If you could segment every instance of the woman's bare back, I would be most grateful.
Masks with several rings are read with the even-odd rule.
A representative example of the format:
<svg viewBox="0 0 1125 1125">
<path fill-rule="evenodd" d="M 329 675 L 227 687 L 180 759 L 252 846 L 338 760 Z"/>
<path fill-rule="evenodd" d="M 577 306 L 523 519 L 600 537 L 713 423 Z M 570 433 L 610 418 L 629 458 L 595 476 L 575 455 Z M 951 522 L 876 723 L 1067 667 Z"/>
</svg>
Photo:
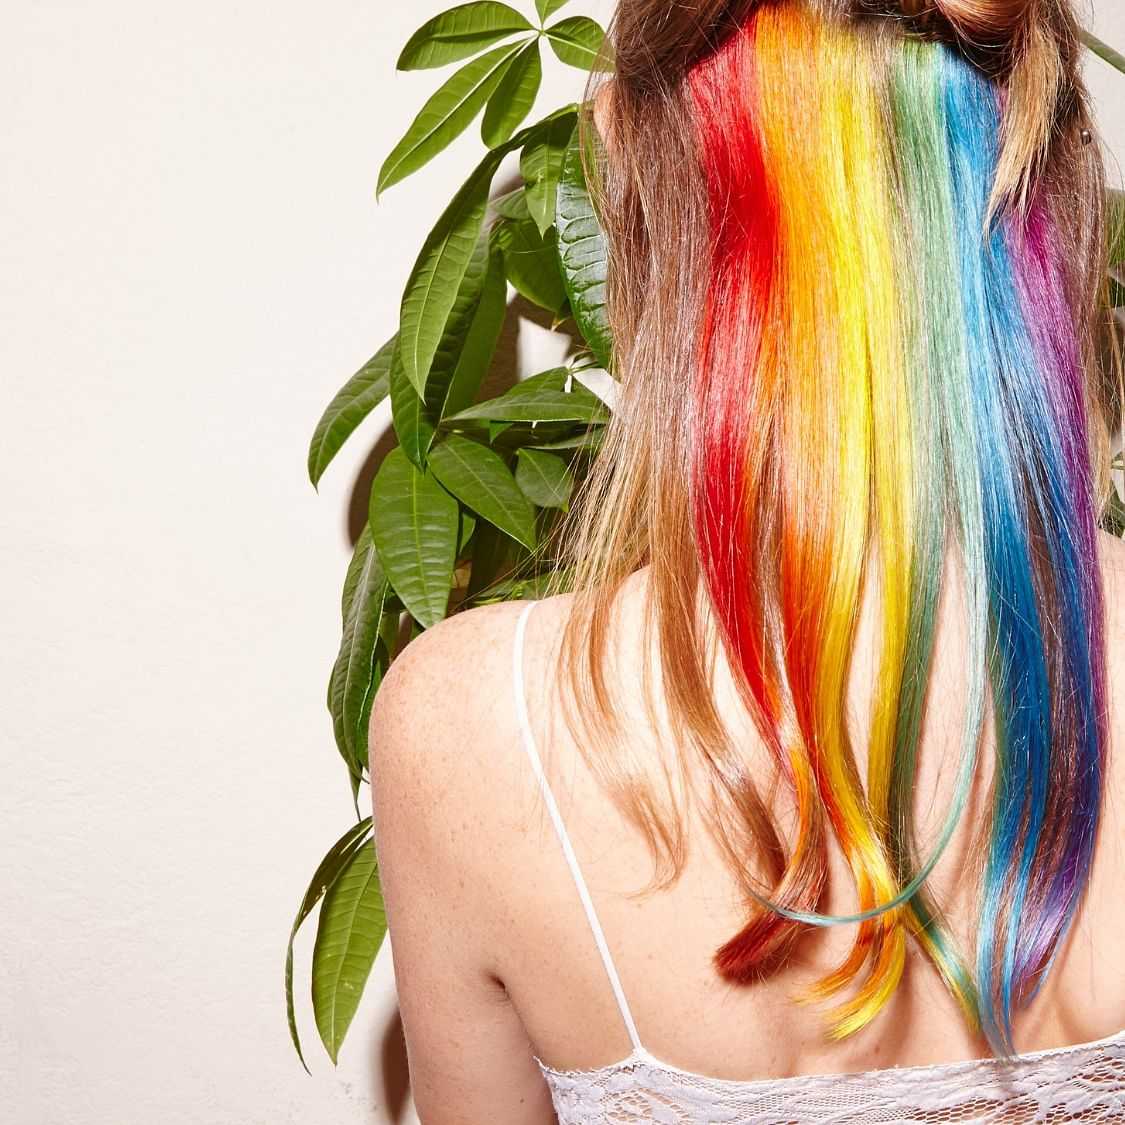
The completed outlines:
<svg viewBox="0 0 1125 1125">
<path fill-rule="evenodd" d="M 841 1043 L 827 1039 L 823 1009 L 794 1003 L 793 996 L 837 965 L 851 947 L 853 927 L 835 927 L 804 938 L 790 964 L 755 986 L 724 983 L 712 966 L 712 954 L 745 920 L 735 881 L 695 813 L 690 818 L 688 858 L 682 876 L 671 888 L 640 896 L 654 872 L 648 846 L 595 782 L 549 695 L 553 653 L 571 605 L 566 597 L 541 602 L 528 625 L 525 665 L 531 723 L 645 1046 L 656 1057 L 690 1071 L 723 1078 L 750 1079 L 919 1065 L 987 1056 L 985 1040 L 969 1031 L 958 1007 L 927 959 L 912 947 L 903 983 L 882 1015 L 866 1030 Z M 465 687 L 480 704 L 466 707 L 460 734 L 476 749 L 464 778 L 476 843 L 465 863 L 480 879 L 480 947 L 495 951 L 490 967 L 520 1017 L 537 1056 L 562 1070 L 601 1067 L 627 1056 L 630 1044 L 568 870 L 522 751 L 513 715 L 509 654 L 516 609 L 508 605 L 467 614 L 434 637 L 432 660 L 466 658 L 471 645 L 481 674 Z M 1102 536 L 1108 619 L 1112 740 L 1104 819 L 1088 896 L 1043 991 L 1015 1021 L 1016 1046 L 1024 1052 L 1095 1040 L 1125 1029 L 1125 988 L 1117 937 L 1125 928 L 1125 834 L 1125 760 L 1119 751 L 1125 735 L 1125 545 Z M 963 636 L 955 583 L 943 602 L 925 729 L 919 757 L 917 816 L 924 842 L 948 810 L 959 752 L 958 731 L 964 700 Z M 619 689 L 628 754 L 658 774 L 669 747 L 647 715 L 639 684 L 645 572 L 628 582 L 617 605 L 614 688 Z M 963 947 L 971 952 L 977 912 L 974 830 L 988 796 L 987 768 L 976 783 L 969 808 L 929 885 Z M 875 617 L 874 610 L 860 624 L 852 686 L 854 715 L 865 715 L 869 699 Z M 730 684 L 721 678 L 715 691 L 721 710 L 769 778 L 768 758 L 735 704 Z M 833 852 L 825 911 L 842 914 L 856 909 L 852 882 L 838 852 Z"/>
</svg>

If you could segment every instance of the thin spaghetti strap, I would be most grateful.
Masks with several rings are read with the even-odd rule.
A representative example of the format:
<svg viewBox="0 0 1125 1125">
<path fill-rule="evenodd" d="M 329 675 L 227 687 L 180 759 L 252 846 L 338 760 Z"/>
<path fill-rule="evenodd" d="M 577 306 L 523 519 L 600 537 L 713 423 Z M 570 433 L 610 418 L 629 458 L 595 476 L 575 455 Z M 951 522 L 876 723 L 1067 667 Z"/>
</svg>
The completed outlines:
<svg viewBox="0 0 1125 1125">
<path fill-rule="evenodd" d="M 644 1050 L 615 965 L 591 897 L 549 782 L 546 776 L 531 727 L 527 704 L 524 671 L 524 640 L 528 618 L 537 602 L 531 602 L 524 608 L 518 620 L 513 647 L 513 680 L 515 687 L 515 707 L 524 747 L 539 785 L 584 909 L 598 949 L 634 1050 Z"/>
</svg>

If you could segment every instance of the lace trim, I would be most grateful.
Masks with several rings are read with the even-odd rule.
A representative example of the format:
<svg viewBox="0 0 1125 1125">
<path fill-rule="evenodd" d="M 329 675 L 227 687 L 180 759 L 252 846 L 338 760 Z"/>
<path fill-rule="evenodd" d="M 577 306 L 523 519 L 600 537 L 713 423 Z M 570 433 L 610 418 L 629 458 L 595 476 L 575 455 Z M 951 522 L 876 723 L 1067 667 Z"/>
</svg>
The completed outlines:
<svg viewBox="0 0 1125 1125">
<path fill-rule="evenodd" d="M 876 1122 L 943 1123 L 978 1122 L 993 1125 L 1029 1125 L 1034 1122 L 1125 1121 L 1125 1030 L 1105 1039 L 1027 1053 L 1007 1062 L 992 1057 L 951 1063 L 745 1081 L 707 1077 L 661 1061 L 639 1046 L 626 1058 L 602 1068 L 559 1070 L 534 1057 L 549 1085 L 560 1125 L 617 1125 L 654 1121 L 671 1125 L 787 1125 L 831 1122 L 835 1125 L 871 1125 Z"/>
<path fill-rule="evenodd" d="M 882 1075 L 892 1074 L 901 1078 L 922 1077 L 931 1072 L 950 1073 L 981 1068 L 1001 1069 L 1007 1066 L 1017 1066 L 1040 1059 L 1054 1058 L 1108 1047 L 1120 1042 L 1125 1046 L 1125 1029 L 1098 1040 L 1019 1054 L 1008 1063 L 992 1056 L 946 1063 L 924 1064 L 907 1067 L 878 1068 L 861 1071 L 822 1073 L 792 1076 L 784 1078 L 743 1080 L 714 1077 L 681 1068 L 654 1055 L 642 1046 L 633 1049 L 628 1056 L 601 1067 L 564 1069 L 552 1067 L 534 1054 L 533 1059 L 545 1074 L 566 1078 L 593 1076 L 643 1063 L 703 1082 L 735 1086 L 744 1089 L 790 1081 L 815 1081 L 877 1078 Z"/>
</svg>

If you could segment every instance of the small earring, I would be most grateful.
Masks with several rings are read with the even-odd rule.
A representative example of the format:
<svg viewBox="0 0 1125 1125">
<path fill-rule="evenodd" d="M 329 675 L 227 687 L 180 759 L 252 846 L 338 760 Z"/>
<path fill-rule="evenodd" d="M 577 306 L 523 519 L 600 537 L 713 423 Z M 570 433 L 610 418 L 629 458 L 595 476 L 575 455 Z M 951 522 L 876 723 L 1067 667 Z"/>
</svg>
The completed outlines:
<svg viewBox="0 0 1125 1125">
<path fill-rule="evenodd" d="M 1091 131 L 1085 128 L 1081 130 L 1080 136 L 1083 145 L 1088 145 L 1092 143 L 1093 137 Z"/>
</svg>

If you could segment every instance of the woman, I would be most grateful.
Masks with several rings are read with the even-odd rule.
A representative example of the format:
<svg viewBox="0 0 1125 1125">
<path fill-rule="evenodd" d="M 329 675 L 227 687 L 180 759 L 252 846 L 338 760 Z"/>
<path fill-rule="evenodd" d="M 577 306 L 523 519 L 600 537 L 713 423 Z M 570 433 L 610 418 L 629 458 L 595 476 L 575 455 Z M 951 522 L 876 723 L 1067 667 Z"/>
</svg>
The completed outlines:
<svg viewBox="0 0 1125 1125">
<path fill-rule="evenodd" d="M 1125 556 L 1097 526 L 1106 495 L 1114 395 L 1095 360 L 1106 323 L 1103 173 L 1080 77 L 1077 29 L 1067 0 L 621 0 L 615 24 L 615 75 L 596 100 L 605 151 L 599 172 L 621 395 L 610 432 L 564 541 L 572 590 L 536 604 L 484 608 L 456 617 L 413 644 L 380 691 L 371 723 L 376 831 L 416 1104 L 425 1122 L 788 1122 L 1121 1120 L 1125 1113 L 1125 981 L 1118 946 L 1125 927 L 1125 765 L 1111 751 L 1125 732 Z"/>
</svg>

